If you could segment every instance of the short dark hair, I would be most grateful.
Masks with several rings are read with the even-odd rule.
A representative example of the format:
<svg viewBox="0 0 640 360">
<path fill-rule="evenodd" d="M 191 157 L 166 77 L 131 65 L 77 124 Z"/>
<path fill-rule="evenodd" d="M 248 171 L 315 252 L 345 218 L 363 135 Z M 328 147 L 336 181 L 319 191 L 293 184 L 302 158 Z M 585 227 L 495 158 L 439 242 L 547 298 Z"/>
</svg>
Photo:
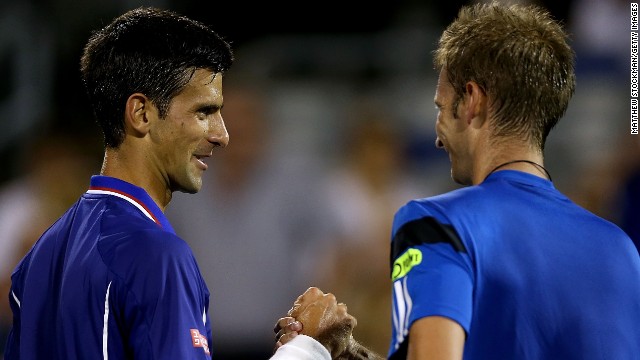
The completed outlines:
<svg viewBox="0 0 640 360">
<path fill-rule="evenodd" d="M 217 73 L 224 73 L 229 69 L 233 61 L 233 54 L 230 44 L 208 27 L 201 23 L 167 10 L 163 10 L 151 7 L 142 7 L 127 12 L 116 18 L 107 26 L 93 33 L 85 47 L 81 60 L 81 69 L 82 77 L 98 123 L 103 131 L 106 147 L 117 148 L 124 139 L 124 112 L 126 101 L 131 94 L 138 92 L 142 93 L 150 99 L 158 109 L 161 118 L 165 118 L 172 99 L 182 91 L 197 69 L 207 69 Z"/>
<path fill-rule="evenodd" d="M 456 20 L 447 27 L 441 37 L 433 60 L 438 70 L 445 69 L 459 99 L 466 91 L 465 86 L 468 81 L 475 81 L 489 97 L 494 116 L 493 131 L 494 136 L 515 136 L 524 138 L 543 151 L 547 135 L 565 113 L 575 89 L 574 52 L 568 44 L 568 36 L 564 31 L 561 24 L 553 19 L 547 11 L 535 6 L 505 6 L 494 3 L 469 6 L 461 9 Z"/>
</svg>

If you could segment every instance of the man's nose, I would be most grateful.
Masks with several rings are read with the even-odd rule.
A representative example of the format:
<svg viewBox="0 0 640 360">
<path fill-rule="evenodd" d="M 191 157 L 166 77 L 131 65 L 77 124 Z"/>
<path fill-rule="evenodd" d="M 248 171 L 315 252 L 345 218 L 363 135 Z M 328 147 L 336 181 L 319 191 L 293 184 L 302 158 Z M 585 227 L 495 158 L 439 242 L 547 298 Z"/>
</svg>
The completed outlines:
<svg viewBox="0 0 640 360">
<path fill-rule="evenodd" d="M 219 118 L 212 122 L 209 132 L 208 141 L 216 146 L 219 146 L 223 148 L 227 146 L 229 142 L 229 135 L 224 122 L 221 116 Z"/>
</svg>

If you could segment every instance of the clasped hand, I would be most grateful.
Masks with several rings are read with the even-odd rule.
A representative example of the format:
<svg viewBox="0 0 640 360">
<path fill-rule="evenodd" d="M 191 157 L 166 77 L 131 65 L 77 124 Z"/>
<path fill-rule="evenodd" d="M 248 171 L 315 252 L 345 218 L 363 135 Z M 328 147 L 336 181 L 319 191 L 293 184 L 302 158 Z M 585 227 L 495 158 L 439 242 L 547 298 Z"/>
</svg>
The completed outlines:
<svg viewBox="0 0 640 360">
<path fill-rule="evenodd" d="M 298 297 L 285 317 L 280 318 L 277 322 L 274 329 L 276 333 L 276 349 L 289 341 L 299 334 L 303 334 L 314 338 L 327 348 L 333 359 L 346 352 L 353 341 L 352 332 L 357 324 L 356 319 L 347 313 L 347 306 L 342 303 L 337 303 L 335 296 L 330 293 L 324 294 L 319 288 L 311 287 Z"/>
</svg>

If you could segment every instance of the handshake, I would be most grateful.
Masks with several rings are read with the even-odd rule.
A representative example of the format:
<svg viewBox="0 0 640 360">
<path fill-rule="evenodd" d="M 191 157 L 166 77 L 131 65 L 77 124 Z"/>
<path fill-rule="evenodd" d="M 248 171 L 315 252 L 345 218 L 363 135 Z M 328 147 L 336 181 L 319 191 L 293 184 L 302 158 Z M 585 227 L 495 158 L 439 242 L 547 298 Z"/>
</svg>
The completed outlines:
<svg viewBox="0 0 640 360">
<path fill-rule="evenodd" d="M 357 324 L 356 319 L 347 313 L 347 306 L 342 303 L 337 303 L 335 296 L 330 293 L 326 294 L 316 287 L 311 287 L 298 297 L 285 317 L 280 318 L 277 322 L 274 329 L 276 333 L 276 350 L 296 337 L 301 334 L 314 338 L 327 349 L 332 359 L 355 359 L 360 358 L 381 359 L 383 358 L 373 354 L 355 341 L 351 333 Z M 279 359 L 275 355 L 272 359 Z M 367 357 L 359 357 L 363 354 Z"/>
</svg>

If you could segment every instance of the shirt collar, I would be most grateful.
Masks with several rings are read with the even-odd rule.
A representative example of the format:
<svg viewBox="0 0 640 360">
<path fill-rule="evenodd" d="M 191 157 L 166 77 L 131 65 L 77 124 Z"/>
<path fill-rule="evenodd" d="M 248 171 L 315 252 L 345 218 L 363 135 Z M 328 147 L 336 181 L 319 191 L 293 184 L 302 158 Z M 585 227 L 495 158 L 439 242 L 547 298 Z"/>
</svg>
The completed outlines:
<svg viewBox="0 0 640 360">
<path fill-rule="evenodd" d="M 508 169 L 498 170 L 488 175 L 485 182 L 494 181 L 501 179 L 509 180 L 550 189 L 555 189 L 553 183 L 547 179 L 535 175 L 520 171 Z"/>
<path fill-rule="evenodd" d="M 147 217 L 153 221 L 165 230 L 175 234 L 175 232 L 170 223 L 162 211 L 146 191 L 142 188 L 122 180 L 111 177 L 99 175 L 91 176 L 90 187 L 87 193 L 96 194 L 103 194 L 115 196 L 124 199 L 133 205 Z"/>
</svg>

